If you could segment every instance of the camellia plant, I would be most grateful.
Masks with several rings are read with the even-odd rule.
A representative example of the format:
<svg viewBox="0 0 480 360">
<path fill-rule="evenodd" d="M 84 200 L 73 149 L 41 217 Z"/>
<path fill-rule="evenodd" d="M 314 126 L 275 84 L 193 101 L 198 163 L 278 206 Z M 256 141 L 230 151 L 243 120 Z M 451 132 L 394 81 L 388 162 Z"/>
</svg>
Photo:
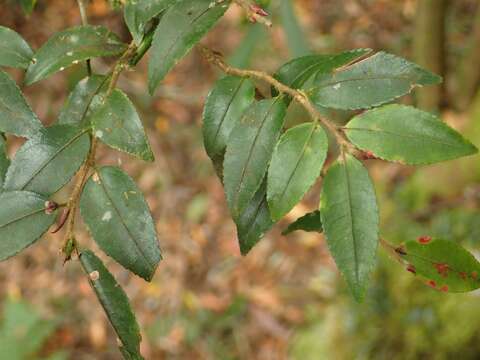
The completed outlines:
<svg viewBox="0 0 480 360">
<path fill-rule="evenodd" d="M 77 84 L 66 101 L 54 125 L 45 127 L 28 105 L 17 85 L 7 73 L 0 70 L 0 260 L 7 260 L 35 242 L 56 222 L 54 233 L 65 227 L 65 239 L 62 249 L 66 261 L 77 256 L 121 343 L 120 349 L 125 359 L 141 359 L 139 328 L 125 293 L 97 256 L 76 241 L 75 222 L 78 208 L 94 240 L 105 253 L 124 267 L 147 281 L 152 279 L 161 257 L 155 226 L 144 197 L 132 179 L 118 167 L 102 166 L 95 161 L 98 142 L 146 161 L 153 161 L 154 157 L 140 119 L 133 104 L 117 84 L 121 71 L 134 67 L 149 50 L 148 91 L 153 94 L 168 72 L 196 45 L 208 62 L 222 70 L 226 76 L 217 81 L 206 100 L 203 116 L 203 131 L 205 147 L 224 186 L 228 208 L 237 227 L 241 253 L 246 255 L 268 230 L 291 210 L 322 175 L 323 180 L 319 209 L 298 219 L 285 230 L 284 235 L 297 230 L 324 232 L 331 253 L 356 299 L 362 300 L 374 264 L 379 243 L 410 271 L 438 290 L 456 292 L 480 288 L 480 265 L 470 253 L 453 242 L 425 237 L 396 247 L 379 237 L 379 214 L 374 186 L 362 161 L 377 159 L 411 165 L 431 164 L 474 154 L 478 149 L 434 115 L 409 106 L 390 103 L 415 88 L 440 83 L 439 77 L 400 57 L 367 49 L 358 49 L 330 55 L 310 55 L 294 59 L 279 68 L 273 76 L 260 71 L 240 69 L 228 65 L 219 53 L 197 43 L 221 18 L 233 2 L 242 7 L 251 21 L 272 25 L 262 7 L 245 0 L 129 0 L 124 7 L 124 17 L 133 39 L 128 45 L 105 27 L 88 25 L 84 1 L 78 0 L 83 24 L 55 34 L 35 52 L 20 35 L 8 28 L 0 27 L 0 66 L 25 69 L 24 85 L 29 86 L 80 62 L 86 62 L 88 76 Z M 285 130 L 284 123 L 287 109 L 293 102 L 304 108 L 312 120 Z M 117 57 L 112 69 L 106 74 L 93 74 L 90 58 Z M 357 110 L 356 115 L 343 127 L 328 118 L 329 109 Z M 7 140 L 11 135 L 28 139 L 10 160 L 7 155 Z M 51 197 L 75 177 L 75 182 L 69 197 L 62 202 Z M 261 95 L 255 88 L 258 81 L 271 85 L 271 96 Z M 330 147 L 333 161 L 324 169 Z"/>
</svg>

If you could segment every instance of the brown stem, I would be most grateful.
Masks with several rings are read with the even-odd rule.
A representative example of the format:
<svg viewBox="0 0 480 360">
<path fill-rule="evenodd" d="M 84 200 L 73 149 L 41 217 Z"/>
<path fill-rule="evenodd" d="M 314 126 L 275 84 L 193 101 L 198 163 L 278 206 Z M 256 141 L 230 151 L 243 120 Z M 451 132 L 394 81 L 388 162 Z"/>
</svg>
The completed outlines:
<svg viewBox="0 0 480 360">
<path fill-rule="evenodd" d="M 319 122 L 333 134 L 338 144 L 356 155 L 357 152 L 356 148 L 345 138 L 342 129 L 332 122 L 322 116 L 305 93 L 300 90 L 294 89 L 287 86 L 268 74 L 264 72 L 253 70 L 246 70 L 233 67 L 228 65 L 223 59 L 220 54 L 204 46 L 200 45 L 200 50 L 207 61 L 218 67 L 227 74 L 240 77 L 249 78 L 253 78 L 267 83 L 273 86 L 280 92 L 290 96 L 303 107 L 305 108 L 315 122 Z"/>
</svg>

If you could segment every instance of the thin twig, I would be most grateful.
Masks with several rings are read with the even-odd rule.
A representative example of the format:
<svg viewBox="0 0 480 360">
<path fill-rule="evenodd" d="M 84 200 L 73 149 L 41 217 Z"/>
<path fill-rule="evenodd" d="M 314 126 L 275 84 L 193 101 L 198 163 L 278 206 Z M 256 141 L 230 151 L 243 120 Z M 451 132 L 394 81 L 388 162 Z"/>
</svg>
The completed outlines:
<svg viewBox="0 0 480 360">
<path fill-rule="evenodd" d="M 82 23 L 84 26 L 88 25 L 88 18 L 87 13 L 85 0 L 77 0 L 78 5 L 81 17 Z M 88 76 L 90 76 L 92 75 L 92 71 L 90 59 L 86 59 L 86 64 Z"/>
<path fill-rule="evenodd" d="M 202 53 L 206 60 L 220 68 L 224 73 L 238 77 L 253 78 L 268 83 L 274 87 L 280 92 L 288 95 L 305 108 L 315 122 L 319 122 L 333 134 L 338 144 L 353 153 L 357 153 L 357 150 L 345 137 L 342 129 L 328 119 L 324 118 L 312 103 L 306 94 L 300 90 L 294 89 L 282 83 L 270 75 L 261 71 L 240 69 L 230 66 L 225 62 L 220 54 L 204 46 L 199 45 Z"/>
</svg>

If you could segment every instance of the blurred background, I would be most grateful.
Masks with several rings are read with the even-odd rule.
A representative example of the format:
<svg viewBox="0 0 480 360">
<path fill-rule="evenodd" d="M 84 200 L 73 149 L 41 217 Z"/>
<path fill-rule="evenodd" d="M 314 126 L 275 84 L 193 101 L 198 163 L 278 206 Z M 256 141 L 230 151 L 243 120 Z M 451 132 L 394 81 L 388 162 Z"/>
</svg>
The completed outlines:
<svg viewBox="0 0 480 360">
<path fill-rule="evenodd" d="M 206 95 L 219 75 L 195 50 L 174 69 L 153 98 L 146 94 L 146 61 L 122 77 L 119 86 L 131 96 L 143 117 L 156 157 L 155 164 L 146 164 L 101 147 L 99 163 L 120 164 L 139 183 L 153 212 L 165 258 L 151 284 L 129 274 L 110 259 L 102 257 L 130 297 L 143 331 L 142 352 L 147 359 L 480 359 L 480 294 L 441 294 L 423 285 L 380 250 L 377 268 L 364 304 L 355 304 L 327 251 L 322 234 L 298 232 L 283 238 L 280 233 L 287 223 L 317 207 L 320 184 L 244 258 L 240 258 L 234 223 L 230 220 L 221 185 L 204 151 L 201 136 L 201 110 Z M 274 25 L 272 29 L 248 23 L 235 5 L 204 42 L 223 53 L 232 64 L 272 72 L 290 58 L 310 53 L 330 53 L 364 46 L 406 57 L 445 77 L 444 85 L 418 91 L 401 101 L 441 114 L 443 119 L 480 147 L 480 2 L 476 0 L 275 0 L 261 2 L 270 11 Z M 104 360 L 119 359 L 115 337 L 77 262 L 63 266 L 59 251 L 63 234 L 47 236 L 15 258 L 0 264 L 0 360 L 47 359 Z M 415 168 L 374 161 L 367 162 L 379 196 L 382 236 L 395 244 L 427 234 L 459 242 L 478 254 L 480 233 L 480 165 L 478 156 L 432 166 Z M 55 32 L 80 23 L 79 13 L 74 0 L 39 0 L 30 15 L 27 1 L 0 0 L 0 25 L 10 27 L 23 35 L 35 50 Z M 23 90 L 30 103 L 45 124 L 53 123 L 69 91 L 86 73 L 80 65 Z M 130 41 L 120 10 L 105 0 L 92 0 L 88 8 L 90 23 L 107 25 L 126 41 Z M 308 120 L 305 114 L 294 106 L 289 113 L 289 124 Z M 82 226 L 78 228 L 80 243 L 98 250 Z M 94 60 L 94 71 L 107 72 L 109 60 Z M 345 122 L 351 114 L 336 112 L 331 115 L 337 122 Z M 9 139 L 11 155 L 21 144 L 20 139 Z M 56 195 L 60 201 L 68 198 L 69 188 Z M 21 84 L 23 74 L 8 70 Z"/>
</svg>

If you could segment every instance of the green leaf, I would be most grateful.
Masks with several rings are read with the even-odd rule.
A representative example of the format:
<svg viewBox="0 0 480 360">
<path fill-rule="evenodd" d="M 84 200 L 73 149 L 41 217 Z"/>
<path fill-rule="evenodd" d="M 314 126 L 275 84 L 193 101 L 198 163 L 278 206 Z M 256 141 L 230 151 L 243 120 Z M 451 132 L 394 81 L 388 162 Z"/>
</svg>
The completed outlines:
<svg viewBox="0 0 480 360">
<path fill-rule="evenodd" d="M 402 249 L 402 257 L 408 264 L 407 269 L 427 281 L 427 285 L 444 292 L 467 292 L 480 288 L 480 264 L 473 255 L 455 242 L 436 239 L 438 240 L 423 241 L 419 242 L 415 241 L 406 242 Z"/>
<path fill-rule="evenodd" d="M 372 110 L 355 117 L 347 124 L 345 132 L 350 141 L 362 150 L 369 151 L 377 157 L 387 160 L 413 165 L 434 163 L 448 160 L 477 153 L 477 148 L 434 115 L 408 106 L 394 105 L 385 106 L 381 108 Z"/>
<path fill-rule="evenodd" d="M 369 108 L 389 102 L 408 93 L 416 86 L 432 85 L 441 82 L 441 78 L 402 58 L 382 52 L 378 53 L 343 70 L 330 74 L 319 73 L 315 79 L 313 89 L 308 90 L 309 95 L 314 103 L 322 107 L 350 110 Z"/>
<path fill-rule="evenodd" d="M 259 241 L 264 235 L 273 225 L 274 223 L 271 218 L 266 199 L 266 182 L 264 182 L 254 196 L 249 202 L 244 210 L 238 217 L 234 218 L 237 228 L 237 234 L 242 255 L 246 255 Z"/>
<path fill-rule="evenodd" d="M 124 19 L 136 44 L 139 45 L 144 37 L 146 24 L 152 19 L 157 16 L 173 4 L 177 0 L 128 0 L 125 6 L 124 13 Z"/>
<path fill-rule="evenodd" d="M 0 70 L 0 131 L 13 134 L 17 136 L 26 137 L 30 137 L 36 133 L 43 127 L 39 119 L 32 111 L 15 82 L 11 79 L 9 75 Z"/>
<path fill-rule="evenodd" d="M 161 257 L 154 223 L 146 202 L 141 192 L 130 177 L 117 168 L 113 167 L 102 167 L 88 180 L 82 195 L 80 205 L 81 214 L 95 240 L 105 253 L 110 256 L 126 268 L 148 281 L 152 279 Z"/>
<path fill-rule="evenodd" d="M 33 11 L 37 2 L 37 0 L 19 0 L 21 6 L 24 12 L 28 15 L 30 15 Z"/>
<path fill-rule="evenodd" d="M 59 125 L 43 129 L 39 134 L 25 143 L 17 152 L 8 170 L 4 186 L 5 190 L 9 191 L 14 190 L 22 190 L 31 191 L 46 196 L 50 196 L 64 186 L 76 173 L 87 157 L 90 145 L 90 141 L 88 133 L 77 128 L 66 125 Z"/>
<path fill-rule="evenodd" d="M 89 125 L 88 122 L 89 115 L 94 111 L 95 105 L 93 101 L 96 95 L 104 92 L 108 86 L 108 77 L 97 75 L 93 75 L 82 80 L 76 85 L 66 101 L 58 117 L 57 124 L 61 124 L 76 125 L 82 127 Z"/>
<path fill-rule="evenodd" d="M 153 161 L 154 157 L 141 121 L 137 112 L 134 106 L 125 94 L 120 89 L 115 89 L 106 100 L 102 95 L 98 95 L 98 101 L 102 103 L 95 106 L 95 110 L 92 114 L 90 120 L 94 129 L 95 136 L 103 142 L 113 148 L 127 153 L 147 161 Z"/>
<path fill-rule="evenodd" d="M 321 219 L 328 245 L 338 267 L 343 274 L 355 298 L 360 301 L 363 297 L 370 274 L 374 267 L 379 236 L 379 217 L 374 188 L 367 171 L 360 161 L 349 155 L 345 155 L 345 157 L 331 166 L 325 177 L 321 195 L 320 206 Z"/>
<path fill-rule="evenodd" d="M 228 76 L 218 81 L 206 99 L 203 116 L 203 135 L 205 148 L 208 154 L 211 159 L 222 158 L 226 147 L 228 138 L 232 130 L 239 120 L 245 111 L 253 101 L 255 96 L 255 86 L 250 80 L 231 76 Z"/>
<path fill-rule="evenodd" d="M 308 232 L 316 232 L 321 233 L 323 232 L 323 228 L 320 215 L 320 211 L 317 210 L 307 214 L 299 218 L 288 226 L 282 233 L 282 235 L 287 235 L 295 231 L 300 230 Z"/>
<path fill-rule="evenodd" d="M 20 191 L 4 192 L 0 194 L 0 261 L 10 258 L 29 246 L 41 237 L 55 221 L 56 217 L 56 210 L 48 214 L 45 209 L 47 200 L 39 195 L 30 192 Z"/>
<path fill-rule="evenodd" d="M 140 353 L 140 345 L 141 339 L 140 330 L 137 321 L 129 303 L 127 296 L 115 279 L 102 262 L 93 252 L 87 250 L 82 252 L 80 256 L 80 260 L 83 268 L 89 279 L 89 282 L 105 312 L 122 345 L 121 350 L 129 355 L 131 359 L 143 359 Z"/>
<path fill-rule="evenodd" d="M 227 200 L 232 216 L 237 217 L 243 212 L 259 188 L 262 183 L 276 143 L 280 134 L 284 122 L 286 107 L 282 96 L 272 99 L 259 101 L 252 104 L 232 131 L 228 141 L 224 164 L 224 181 Z"/>
<path fill-rule="evenodd" d="M 4 138 L 3 134 L 0 134 L 0 192 L 4 191 L 3 190 L 3 186 L 5 178 L 8 168 L 10 164 L 10 161 L 7 155 L 7 151 L 6 142 Z"/>
<path fill-rule="evenodd" d="M 5 66 L 25 69 L 28 68 L 33 56 L 33 51 L 25 40 L 16 32 L 6 27 L 0 26 L 0 66 Z"/>
<path fill-rule="evenodd" d="M 290 87 L 296 89 L 302 88 L 305 83 L 314 75 L 318 73 L 327 74 L 340 67 L 346 65 L 359 58 L 371 52 L 371 49 L 356 49 L 337 54 L 325 55 L 308 55 L 294 59 L 280 67 L 274 76 L 277 80 Z M 279 92 L 274 88 L 272 88 L 272 94 L 276 95 Z"/>
<path fill-rule="evenodd" d="M 296 57 L 305 55 L 310 52 L 309 45 L 307 41 L 308 37 L 304 33 L 300 25 L 297 17 L 291 0 L 281 0 L 280 9 L 280 14 L 282 23 L 287 40 L 287 41 L 291 54 Z"/>
<path fill-rule="evenodd" d="M 311 123 L 306 123 L 294 127 L 288 130 L 280 139 L 273 154 L 268 173 L 267 199 L 273 220 L 279 220 L 286 214 L 299 202 L 314 183 L 320 174 L 322 168 L 327 155 L 328 147 L 328 139 L 322 127 Z"/>
<path fill-rule="evenodd" d="M 154 93 L 156 88 L 166 75 L 176 64 L 180 59 L 186 55 L 189 51 L 216 23 L 223 15 L 230 4 L 230 0 L 220 2 L 209 0 L 179 0 L 166 11 L 155 31 L 151 52 L 151 57 L 148 72 L 150 94 Z"/>
<path fill-rule="evenodd" d="M 28 69 L 26 74 L 25 83 L 28 85 L 32 84 L 68 67 L 90 58 L 117 55 L 126 50 L 126 47 L 116 35 L 104 27 L 100 26 L 78 26 L 54 34 L 35 54 L 31 64 Z"/>
</svg>

